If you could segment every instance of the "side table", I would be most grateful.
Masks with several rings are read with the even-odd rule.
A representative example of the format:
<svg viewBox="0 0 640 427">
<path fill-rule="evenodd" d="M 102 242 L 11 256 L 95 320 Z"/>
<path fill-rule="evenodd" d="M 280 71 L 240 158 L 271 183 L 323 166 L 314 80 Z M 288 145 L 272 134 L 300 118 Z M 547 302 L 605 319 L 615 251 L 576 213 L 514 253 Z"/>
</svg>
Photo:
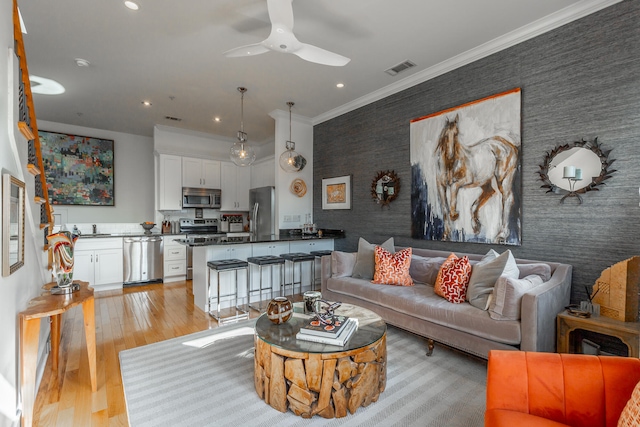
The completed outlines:
<svg viewBox="0 0 640 427">
<path fill-rule="evenodd" d="M 53 370 L 57 375 L 60 337 L 61 317 L 64 312 L 78 305 L 82 305 L 90 376 L 91 388 L 93 392 L 97 392 L 95 320 L 94 293 L 88 282 L 73 281 L 80 284 L 79 291 L 66 295 L 53 295 L 48 291 L 56 284 L 53 282 L 43 286 L 45 293 L 29 301 L 28 308 L 19 313 L 20 323 L 20 370 L 21 394 L 23 405 L 23 426 L 27 427 L 31 426 L 36 392 L 35 387 L 40 326 L 41 317 L 51 317 L 51 353 Z"/>
<path fill-rule="evenodd" d="M 586 318 L 577 317 L 569 315 L 566 311 L 557 315 L 557 353 L 570 353 L 570 333 L 578 329 L 594 332 L 618 338 L 627 346 L 628 352 L 628 356 L 636 358 L 640 357 L 640 323 L 636 322 L 624 322 L 602 316 Z"/>
</svg>

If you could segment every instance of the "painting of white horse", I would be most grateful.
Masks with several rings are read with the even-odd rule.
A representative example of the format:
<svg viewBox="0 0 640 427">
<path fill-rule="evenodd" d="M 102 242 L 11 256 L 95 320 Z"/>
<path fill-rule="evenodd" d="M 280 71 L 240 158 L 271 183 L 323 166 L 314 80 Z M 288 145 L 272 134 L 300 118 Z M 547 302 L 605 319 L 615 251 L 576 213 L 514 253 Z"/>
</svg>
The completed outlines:
<svg viewBox="0 0 640 427">
<path fill-rule="evenodd" d="M 411 125 L 412 207 L 412 237 L 418 239 L 515 245 L 521 245 L 521 92 L 519 88 L 412 120 Z"/>
</svg>

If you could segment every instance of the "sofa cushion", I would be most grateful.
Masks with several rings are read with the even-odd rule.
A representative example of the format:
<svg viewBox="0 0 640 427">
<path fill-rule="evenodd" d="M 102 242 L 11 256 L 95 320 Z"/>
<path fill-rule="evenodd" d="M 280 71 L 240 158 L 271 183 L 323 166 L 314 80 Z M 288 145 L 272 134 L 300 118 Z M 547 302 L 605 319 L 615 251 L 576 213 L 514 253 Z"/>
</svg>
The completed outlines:
<svg viewBox="0 0 640 427">
<path fill-rule="evenodd" d="M 412 248 L 406 248 L 394 254 L 379 246 L 376 246 L 374 251 L 375 259 L 375 268 L 374 277 L 371 283 L 380 284 L 385 284 L 403 286 L 413 286 L 413 281 L 409 273 L 409 269 L 411 261 Z"/>
<path fill-rule="evenodd" d="M 465 302 L 467 289 L 469 282 L 469 278 L 471 274 L 471 266 L 469 263 L 468 257 L 464 256 L 461 258 L 455 259 L 453 262 L 443 267 L 441 279 L 444 296 L 450 303 L 461 303 Z"/>
<path fill-rule="evenodd" d="M 369 243 L 364 239 L 360 237 L 358 245 L 358 250 L 356 258 L 356 262 L 353 271 L 352 276 L 358 278 L 369 280 L 373 279 L 375 265 L 374 256 L 374 249 L 377 245 Z M 394 239 L 392 237 L 379 245 L 391 253 L 395 253 Z"/>
<path fill-rule="evenodd" d="M 543 279 L 537 275 L 530 275 L 522 279 L 515 279 L 504 276 L 502 276 L 497 280 L 490 303 L 489 312 L 492 319 L 499 320 L 519 320 L 521 316 L 521 302 L 523 295 L 531 289 L 543 283 Z"/>
<path fill-rule="evenodd" d="M 412 255 L 411 263 L 409 272 L 414 282 L 418 282 L 431 285 L 435 284 L 440 267 L 447 258 L 441 257 L 427 257 Z"/>
<path fill-rule="evenodd" d="M 444 298 L 444 294 L 442 276 L 443 269 L 455 261 L 458 257 L 452 252 L 442 264 L 438 272 L 434 286 L 434 290 L 436 294 Z"/>
<path fill-rule="evenodd" d="M 480 262 L 474 265 L 472 270 L 467 293 L 467 298 L 470 304 L 478 308 L 485 310 L 489 309 L 489 298 L 499 277 L 503 275 L 517 279 L 520 273 L 514 258 L 509 249 L 500 255 L 491 249 Z M 506 265 L 511 262 L 508 269 Z"/>
<path fill-rule="evenodd" d="M 331 255 L 331 273 L 332 277 L 348 277 L 352 275 L 356 260 L 356 253 L 336 251 L 333 251 Z"/>
<path fill-rule="evenodd" d="M 435 294 L 433 286 L 417 283 L 413 286 L 407 287 L 390 286 L 373 284 L 368 281 L 351 277 L 328 278 L 326 282 L 327 289 L 336 294 L 340 294 L 378 305 L 397 312 L 402 315 L 407 315 L 494 341 L 510 345 L 519 345 L 521 341 L 520 321 L 506 321 L 498 322 L 490 318 L 489 313 L 472 306 L 468 303 L 452 304 Z"/>
<path fill-rule="evenodd" d="M 518 268 L 520 273 L 518 278 L 523 278 L 527 276 L 535 274 L 541 276 L 544 282 L 549 281 L 551 277 L 551 268 L 549 264 L 543 263 L 528 263 L 526 264 L 518 264 Z"/>
</svg>

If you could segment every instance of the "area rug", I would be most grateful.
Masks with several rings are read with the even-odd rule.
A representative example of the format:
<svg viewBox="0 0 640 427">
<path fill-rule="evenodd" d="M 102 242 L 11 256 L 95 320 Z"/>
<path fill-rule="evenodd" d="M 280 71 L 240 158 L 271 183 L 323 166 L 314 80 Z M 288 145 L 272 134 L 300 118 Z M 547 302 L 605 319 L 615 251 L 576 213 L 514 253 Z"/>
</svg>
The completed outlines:
<svg viewBox="0 0 640 427">
<path fill-rule="evenodd" d="M 130 427 L 187 426 L 343 426 L 430 426 L 465 427 L 482 426 L 485 406 L 486 362 L 437 345 L 431 357 L 425 356 L 426 345 L 425 340 L 390 325 L 387 337 L 387 386 L 378 401 L 343 418 L 329 420 L 316 416 L 311 419 L 303 419 L 290 412 L 281 413 L 264 403 L 255 392 L 253 376 L 253 320 L 201 332 L 120 352 L 121 370 Z"/>
</svg>

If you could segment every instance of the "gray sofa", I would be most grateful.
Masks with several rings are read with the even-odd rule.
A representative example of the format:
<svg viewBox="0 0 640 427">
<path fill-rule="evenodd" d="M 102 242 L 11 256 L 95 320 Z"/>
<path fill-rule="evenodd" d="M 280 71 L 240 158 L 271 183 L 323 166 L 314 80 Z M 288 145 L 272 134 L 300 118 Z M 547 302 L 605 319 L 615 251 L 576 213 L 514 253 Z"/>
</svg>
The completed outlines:
<svg viewBox="0 0 640 427">
<path fill-rule="evenodd" d="M 569 304 L 572 272 L 572 265 L 516 259 L 523 278 L 528 268 L 546 263 L 550 268 L 550 278 L 522 295 L 519 320 L 494 320 L 487 311 L 474 307 L 468 303 L 454 304 L 435 294 L 432 283 L 418 283 L 409 287 L 373 284 L 368 280 L 351 277 L 332 277 L 332 256 L 323 256 L 321 264 L 321 279 L 322 295 L 324 299 L 349 303 L 368 308 L 382 317 L 387 323 L 427 338 L 431 343 L 435 341 L 487 359 L 488 352 L 493 349 L 554 352 L 556 347 L 556 316 Z M 443 260 L 451 253 L 442 251 L 412 248 L 414 256 Z M 484 255 L 456 253 L 460 257 L 467 255 L 472 264 L 481 260 Z"/>
</svg>

